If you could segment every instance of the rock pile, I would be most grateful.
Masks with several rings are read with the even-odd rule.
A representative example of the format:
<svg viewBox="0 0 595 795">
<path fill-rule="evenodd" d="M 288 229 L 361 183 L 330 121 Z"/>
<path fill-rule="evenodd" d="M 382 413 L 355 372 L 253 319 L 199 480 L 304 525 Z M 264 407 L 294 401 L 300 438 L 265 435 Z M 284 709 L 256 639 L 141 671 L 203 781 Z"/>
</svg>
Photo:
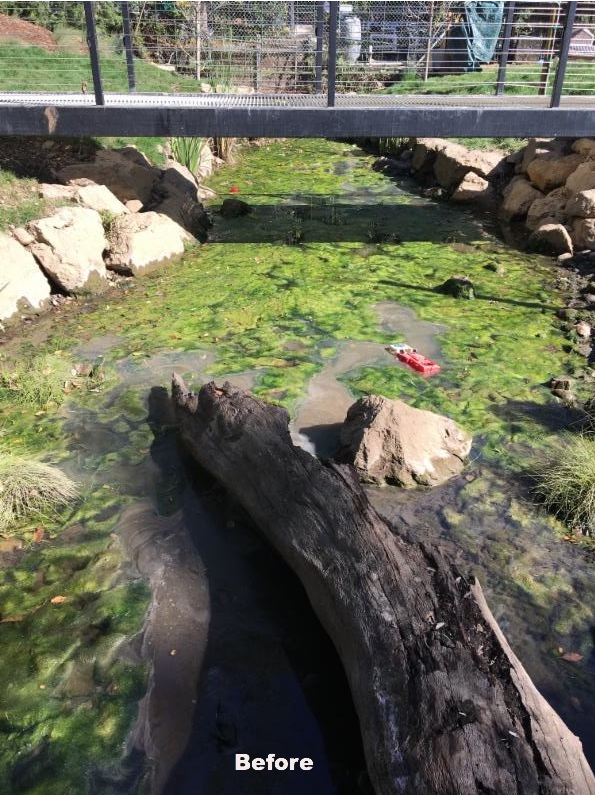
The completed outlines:
<svg viewBox="0 0 595 795">
<path fill-rule="evenodd" d="M 11 235 L 0 234 L 0 252 L 4 264 L 0 287 L 0 321 L 10 319 L 29 306 L 38 311 L 48 300 L 52 289 L 67 294 L 96 293 L 107 287 L 110 271 L 128 275 L 135 275 L 183 253 L 185 244 L 195 239 L 205 242 L 210 221 L 200 201 L 200 187 L 190 171 L 172 160 L 164 169 L 155 168 L 137 148 L 129 146 L 119 150 L 98 150 L 94 161 L 68 165 L 56 173 L 59 184 L 40 184 L 39 193 L 43 198 L 62 204 L 47 217 L 30 221 L 26 226 L 13 229 Z"/>
</svg>

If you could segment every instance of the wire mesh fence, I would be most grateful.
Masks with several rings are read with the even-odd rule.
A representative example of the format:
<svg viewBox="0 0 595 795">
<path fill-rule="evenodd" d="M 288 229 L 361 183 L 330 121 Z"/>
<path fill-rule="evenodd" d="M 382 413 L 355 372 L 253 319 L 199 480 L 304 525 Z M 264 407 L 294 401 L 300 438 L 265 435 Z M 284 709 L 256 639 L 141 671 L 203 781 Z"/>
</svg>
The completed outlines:
<svg viewBox="0 0 595 795">
<path fill-rule="evenodd" d="M 486 95 L 497 93 L 551 96 L 559 63 L 570 6 L 576 6 L 576 15 L 568 34 L 566 71 L 562 90 L 565 95 L 595 95 L 595 2 L 429 2 L 357 1 L 344 3 L 333 0 L 337 11 L 336 91 L 363 93 Z M 327 91 L 331 4 L 309 0 L 249 2 L 195 0 L 191 2 L 149 0 L 129 3 L 106 2 L 94 3 L 102 84 L 106 92 L 129 91 L 176 94 L 219 93 L 253 94 L 288 93 L 311 94 Z M 0 2 L 0 91 L 93 92 L 93 86 L 83 2 Z"/>
</svg>

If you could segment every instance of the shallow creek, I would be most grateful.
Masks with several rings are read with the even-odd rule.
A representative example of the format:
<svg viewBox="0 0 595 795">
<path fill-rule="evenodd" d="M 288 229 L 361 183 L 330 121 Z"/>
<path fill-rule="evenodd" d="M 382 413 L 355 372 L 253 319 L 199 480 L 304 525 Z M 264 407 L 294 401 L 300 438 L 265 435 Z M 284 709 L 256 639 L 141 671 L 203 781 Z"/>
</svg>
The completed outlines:
<svg viewBox="0 0 595 795">
<path fill-rule="evenodd" d="M 133 790 L 140 766 L 132 753 L 123 767 L 116 764 L 146 684 L 137 643 L 126 639 L 140 631 L 149 596 L 132 564 L 123 562 L 119 542 L 130 530 L 125 507 L 148 504 L 186 529 L 203 564 L 196 569 L 209 599 L 207 641 L 192 725 L 187 726 L 188 749 L 176 766 L 176 750 L 164 759 L 167 795 L 237 794 L 232 754 L 310 756 L 317 761 L 307 791 L 323 794 L 366 792 L 357 725 L 338 660 L 312 614 L 300 585 L 213 481 L 187 468 L 163 404 L 172 369 L 196 387 L 209 378 L 228 381 L 288 407 L 294 441 L 324 458 L 332 455 L 347 407 L 362 393 L 379 393 L 449 415 L 474 433 L 473 457 L 463 476 L 433 491 L 367 490 L 377 509 L 412 539 L 429 539 L 447 547 L 461 569 L 479 576 L 492 610 L 532 678 L 583 742 L 590 764 L 595 764 L 594 564 L 591 548 L 564 541 L 565 529 L 532 503 L 526 475 L 536 454 L 556 444 L 560 430 L 573 419 L 544 386 L 550 378 L 583 366 L 552 321 L 563 298 L 555 289 L 552 263 L 508 249 L 474 218 L 460 210 L 428 203 L 371 169 L 373 159 L 356 148 L 326 141 L 294 141 L 249 148 L 236 166 L 217 173 L 211 184 L 223 199 L 231 189 L 255 208 L 251 215 L 236 219 L 215 218 L 212 241 L 168 268 L 84 309 L 77 317 L 55 318 L 43 350 L 62 361 L 101 364 L 106 379 L 100 391 L 70 393 L 61 407 L 35 412 L 2 404 L 3 430 L 17 449 L 45 450 L 85 486 L 85 503 L 52 527 L 56 545 L 15 553 L 13 574 L 0 576 L 3 616 L 17 613 L 15 588 L 25 589 L 33 613 L 24 620 L 0 624 L 2 679 L 9 679 L 9 656 L 30 666 L 34 678 L 13 684 L 0 729 L 19 750 L 3 757 L 16 792 L 49 795 L 82 792 L 83 780 L 102 795 Z M 34 574 L 59 555 L 78 559 L 85 544 L 96 544 L 84 567 L 58 565 L 53 592 L 77 592 L 77 610 L 47 613 L 34 602 L 46 593 Z M 443 365 L 439 376 L 426 380 L 398 363 L 384 349 L 390 341 L 405 341 Z M 303 793 L 304 780 L 254 774 L 242 784 L 242 793 Z M 471 276 L 477 288 L 475 301 L 455 301 L 434 288 L 456 273 Z M 72 647 L 36 652 L 37 635 L 48 631 L 72 637 Z M 98 612 L 113 623 L 82 643 L 76 637 L 98 623 Z M 564 662 L 559 649 L 584 655 L 579 663 Z"/>
</svg>

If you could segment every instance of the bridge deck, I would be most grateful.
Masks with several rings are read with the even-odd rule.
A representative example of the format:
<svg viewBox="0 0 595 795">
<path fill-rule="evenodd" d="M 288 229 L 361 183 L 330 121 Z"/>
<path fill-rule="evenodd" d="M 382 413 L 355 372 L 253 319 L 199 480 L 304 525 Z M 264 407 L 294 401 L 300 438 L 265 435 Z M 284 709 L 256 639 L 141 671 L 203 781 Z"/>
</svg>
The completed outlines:
<svg viewBox="0 0 595 795">
<path fill-rule="evenodd" d="M 0 94 L 0 135 L 170 135 L 276 137 L 362 137 L 426 135 L 443 136 L 528 136 L 545 135 L 573 136 L 592 135 L 595 129 L 595 97 L 591 95 L 563 96 L 559 108 L 549 108 L 549 97 L 530 95 L 381 95 L 337 94 L 334 107 L 328 107 L 326 95 L 300 94 L 150 94 L 106 93 L 104 106 L 97 106 L 93 95 L 78 93 L 6 92 Z"/>
</svg>

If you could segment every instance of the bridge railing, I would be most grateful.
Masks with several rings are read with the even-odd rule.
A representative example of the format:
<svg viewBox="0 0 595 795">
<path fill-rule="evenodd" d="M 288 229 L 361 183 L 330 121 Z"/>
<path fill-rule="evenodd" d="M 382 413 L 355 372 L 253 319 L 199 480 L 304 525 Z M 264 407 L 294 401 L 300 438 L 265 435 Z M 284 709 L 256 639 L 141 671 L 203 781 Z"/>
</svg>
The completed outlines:
<svg viewBox="0 0 595 795">
<path fill-rule="evenodd" d="M 595 2 L 506 2 L 467 4 L 456 2 L 317 2 L 310 0 L 287 2 L 170 2 L 151 0 L 146 2 L 50 3 L 0 2 L 0 91 L 90 94 L 101 104 L 106 94 L 117 92 L 184 94 L 213 93 L 268 94 L 324 94 L 331 105 L 338 94 L 394 92 L 396 105 L 411 96 L 427 95 L 429 105 L 434 95 L 510 95 L 512 104 L 524 95 L 544 96 L 544 101 L 555 106 L 563 95 L 595 96 Z"/>
</svg>

